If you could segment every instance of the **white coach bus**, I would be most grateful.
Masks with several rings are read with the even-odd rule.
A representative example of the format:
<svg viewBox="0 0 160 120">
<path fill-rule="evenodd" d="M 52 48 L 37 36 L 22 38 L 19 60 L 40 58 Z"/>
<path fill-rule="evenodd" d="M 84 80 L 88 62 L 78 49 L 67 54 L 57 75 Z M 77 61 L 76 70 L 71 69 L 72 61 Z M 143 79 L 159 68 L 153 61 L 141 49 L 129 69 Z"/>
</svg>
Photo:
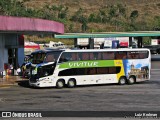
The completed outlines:
<svg viewBox="0 0 160 120">
<path fill-rule="evenodd" d="M 29 81 L 30 86 L 41 87 L 48 87 L 55 86 L 58 88 L 62 88 L 66 85 L 69 87 L 74 87 L 77 85 L 85 85 L 100 84 L 117 83 L 121 85 L 128 84 L 133 84 L 136 82 L 148 80 L 150 79 L 151 59 L 150 51 L 147 49 L 101 49 L 97 50 L 93 49 L 89 49 L 87 50 L 64 50 L 57 52 L 58 51 L 48 54 L 49 53 L 44 53 L 41 61 L 44 61 L 38 64 L 34 65 L 34 63 L 32 64 L 31 71 L 31 77 Z M 37 61 L 36 58 L 35 61 Z"/>
</svg>

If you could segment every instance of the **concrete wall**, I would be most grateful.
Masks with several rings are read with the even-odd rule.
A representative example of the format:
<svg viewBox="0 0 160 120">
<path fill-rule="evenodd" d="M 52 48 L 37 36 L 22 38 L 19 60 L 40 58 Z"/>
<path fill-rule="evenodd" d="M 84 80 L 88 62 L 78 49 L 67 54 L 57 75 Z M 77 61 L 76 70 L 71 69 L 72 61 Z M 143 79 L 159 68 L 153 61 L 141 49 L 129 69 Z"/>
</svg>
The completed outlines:
<svg viewBox="0 0 160 120">
<path fill-rule="evenodd" d="M 1 33 L 0 36 L 0 71 L 1 73 L 4 69 L 4 49 L 5 45 L 4 47 L 5 40 L 4 42 L 4 37 Z"/>
<path fill-rule="evenodd" d="M 8 63 L 8 49 L 6 48 L 4 48 L 4 63 Z"/>
<path fill-rule="evenodd" d="M 18 48 L 18 63 L 20 67 L 23 63 L 24 61 L 24 48 Z"/>
<path fill-rule="evenodd" d="M 4 63 L 8 63 L 8 49 L 11 48 L 17 48 L 18 50 L 17 59 L 18 57 L 17 61 L 19 66 L 20 65 L 21 66 L 24 60 L 24 48 L 20 47 L 22 48 L 19 48 L 18 43 L 18 39 L 17 34 L 4 34 L 0 33 L 0 72 L 4 71 Z"/>
</svg>

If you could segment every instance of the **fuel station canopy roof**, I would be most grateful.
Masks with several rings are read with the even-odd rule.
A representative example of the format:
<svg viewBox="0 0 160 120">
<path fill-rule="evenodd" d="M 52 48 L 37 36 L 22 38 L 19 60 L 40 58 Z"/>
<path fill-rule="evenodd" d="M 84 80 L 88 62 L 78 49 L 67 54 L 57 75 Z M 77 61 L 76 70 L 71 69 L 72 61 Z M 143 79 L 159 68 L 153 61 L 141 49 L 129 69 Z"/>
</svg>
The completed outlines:
<svg viewBox="0 0 160 120">
<path fill-rule="evenodd" d="M 115 37 L 156 37 L 160 36 L 160 31 L 135 31 L 131 32 L 108 32 L 92 33 L 67 33 L 60 35 L 55 34 L 55 38 L 100 38 Z"/>
</svg>

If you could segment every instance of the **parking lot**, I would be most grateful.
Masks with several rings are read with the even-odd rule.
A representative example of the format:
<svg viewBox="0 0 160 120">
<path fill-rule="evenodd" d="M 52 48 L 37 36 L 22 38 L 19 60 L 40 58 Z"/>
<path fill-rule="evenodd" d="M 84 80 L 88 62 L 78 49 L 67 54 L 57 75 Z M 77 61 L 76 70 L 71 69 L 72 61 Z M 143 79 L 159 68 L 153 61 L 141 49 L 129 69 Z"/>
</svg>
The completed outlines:
<svg viewBox="0 0 160 120">
<path fill-rule="evenodd" d="M 142 112 L 159 111 L 160 109 L 160 70 L 160 61 L 152 61 L 151 78 L 149 81 L 138 83 L 131 85 L 123 85 L 121 86 L 116 84 L 98 85 L 83 86 L 79 86 L 75 88 L 65 88 L 61 89 L 51 88 L 30 88 L 27 80 L 25 81 L 19 82 L 19 84 L 13 86 L 0 88 L 0 111 L 69 111 L 67 112 L 58 113 L 57 117 L 58 116 L 77 116 L 80 114 L 73 115 L 75 111 L 81 111 L 80 115 L 91 116 L 103 116 L 101 113 L 108 111 L 109 112 L 116 112 L 111 114 L 107 113 L 110 116 L 117 114 L 125 114 L 126 111 L 144 111 Z M 96 112 L 89 115 L 89 111 Z M 56 116 L 53 112 L 51 116 Z"/>
<path fill-rule="evenodd" d="M 152 61 L 151 80 L 149 81 L 139 83 L 132 85 L 125 85 L 121 86 L 116 84 L 102 85 L 83 86 L 79 86 L 75 88 L 66 88 L 62 89 L 50 88 L 44 88 L 38 89 L 28 87 L 28 81 L 24 81 L 15 86 L 7 87 L 0 88 L 0 110 L 39 110 L 48 111 L 46 110 L 53 111 L 159 111 L 160 109 L 160 76 L 159 61 Z"/>
</svg>

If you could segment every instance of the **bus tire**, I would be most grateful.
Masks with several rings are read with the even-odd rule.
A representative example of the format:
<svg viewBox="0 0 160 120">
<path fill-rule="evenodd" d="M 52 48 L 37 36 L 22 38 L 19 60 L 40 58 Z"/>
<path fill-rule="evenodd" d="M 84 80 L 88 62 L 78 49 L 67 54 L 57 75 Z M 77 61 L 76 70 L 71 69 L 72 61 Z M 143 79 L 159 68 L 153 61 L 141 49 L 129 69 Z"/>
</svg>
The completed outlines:
<svg viewBox="0 0 160 120">
<path fill-rule="evenodd" d="M 130 76 L 128 80 L 127 81 L 128 84 L 134 84 L 136 81 L 136 77 L 134 76 Z"/>
<path fill-rule="evenodd" d="M 56 86 L 58 88 L 63 88 L 65 84 L 64 80 L 61 79 L 57 81 Z"/>
<path fill-rule="evenodd" d="M 74 79 L 69 79 L 69 80 L 67 84 L 68 87 L 71 88 L 75 87 L 76 85 L 76 80 Z"/>
<path fill-rule="evenodd" d="M 125 85 L 126 83 L 126 77 L 120 77 L 119 81 L 119 85 Z"/>
</svg>

